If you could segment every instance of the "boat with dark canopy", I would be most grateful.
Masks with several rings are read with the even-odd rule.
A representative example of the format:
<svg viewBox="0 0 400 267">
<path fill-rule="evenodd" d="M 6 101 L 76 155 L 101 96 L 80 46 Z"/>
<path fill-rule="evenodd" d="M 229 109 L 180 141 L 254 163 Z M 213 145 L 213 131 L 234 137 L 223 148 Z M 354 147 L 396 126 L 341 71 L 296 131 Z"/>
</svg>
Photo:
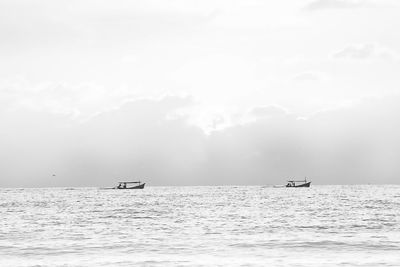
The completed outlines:
<svg viewBox="0 0 400 267">
<path fill-rule="evenodd" d="M 299 187 L 310 187 L 311 182 L 307 182 L 306 178 L 303 180 L 288 180 L 288 182 L 285 187 L 294 187 L 292 188 Z"/>
</svg>

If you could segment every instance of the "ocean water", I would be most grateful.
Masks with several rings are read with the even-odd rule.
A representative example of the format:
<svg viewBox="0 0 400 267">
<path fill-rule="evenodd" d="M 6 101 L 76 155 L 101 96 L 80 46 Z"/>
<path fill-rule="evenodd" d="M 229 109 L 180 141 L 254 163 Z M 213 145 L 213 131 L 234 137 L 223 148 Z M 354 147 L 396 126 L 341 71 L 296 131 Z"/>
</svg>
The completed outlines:
<svg viewBox="0 0 400 267">
<path fill-rule="evenodd" d="M 400 186 L 386 185 L 366 185 L 362 186 L 313 186 L 309 188 L 276 188 L 256 186 L 186 187 L 148 187 L 143 190 L 103 190 L 92 188 L 0 189 L 0 267 L 36 266 L 235 266 L 400 266 Z"/>
</svg>

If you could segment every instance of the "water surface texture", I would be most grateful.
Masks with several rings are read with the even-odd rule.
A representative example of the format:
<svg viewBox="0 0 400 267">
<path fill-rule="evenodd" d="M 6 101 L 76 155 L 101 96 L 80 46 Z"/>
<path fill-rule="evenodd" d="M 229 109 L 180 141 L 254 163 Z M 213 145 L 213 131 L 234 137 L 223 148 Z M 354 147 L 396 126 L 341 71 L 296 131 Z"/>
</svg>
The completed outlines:
<svg viewBox="0 0 400 267">
<path fill-rule="evenodd" d="M 255 186 L 191 187 L 149 187 L 143 190 L 102 190 L 93 188 L 0 189 L 0 266 L 167 266 L 365 266 L 400 266 L 400 186 L 367 186 L 313 186 L 309 188 L 275 188 Z"/>
</svg>

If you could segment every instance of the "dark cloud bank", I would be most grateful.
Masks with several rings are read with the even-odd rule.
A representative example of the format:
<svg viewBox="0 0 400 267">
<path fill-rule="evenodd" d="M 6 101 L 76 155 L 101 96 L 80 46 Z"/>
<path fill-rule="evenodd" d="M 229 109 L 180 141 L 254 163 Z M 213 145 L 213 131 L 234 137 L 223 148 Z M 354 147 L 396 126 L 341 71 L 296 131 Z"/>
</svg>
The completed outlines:
<svg viewBox="0 0 400 267">
<path fill-rule="evenodd" d="M 191 104 L 188 98 L 166 97 L 160 100 L 140 100 L 128 103 L 118 109 L 101 114 L 84 123 L 78 124 L 68 119 L 46 113 L 16 112 L 0 115 L 1 128 L 0 133 L 0 178 L 0 187 L 83 186 L 112 186 L 117 180 L 142 178 L 151 185 L 222 185 L 233 184 L 256 185 L 283 183 L 289 177 L 301 178 L 307 176 L 318 184 L 393 183 L 399 183 L 400 168 L 398 162 L 400 155 L 400 97 L 365 99 L 350 107 L 321 112 L 307 119 L 299 119 L 287 112 L 277 112 L 277 108 L 258 108 L 249 113 L 256 118 L 251 122 L 234 126 L 206 135 L 200 128 L 188 124 L 185 116 L 166 116 L 179 108 Z"/>
</svg>

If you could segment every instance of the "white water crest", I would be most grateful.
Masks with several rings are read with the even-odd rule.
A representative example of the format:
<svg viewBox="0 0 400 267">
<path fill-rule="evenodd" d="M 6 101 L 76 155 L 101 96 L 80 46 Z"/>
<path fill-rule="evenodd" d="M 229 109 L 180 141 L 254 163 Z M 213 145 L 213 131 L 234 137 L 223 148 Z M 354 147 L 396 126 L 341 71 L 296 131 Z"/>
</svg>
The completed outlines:
<svg viewBox="0 0 400 267">
<path fill-rule="evenodd" d="M 313 186 L 309 188 L 276 188 L 256 186 L 182 187 L 148 187 L 143 190 L 104 190 L 92 188 L 0 189 L 0 265 L 5 267 L 62 266 L 305 266 L 400 266 L 400 186 L 390 185 L 364 185 L 360 186 Z"/>
</svg>

